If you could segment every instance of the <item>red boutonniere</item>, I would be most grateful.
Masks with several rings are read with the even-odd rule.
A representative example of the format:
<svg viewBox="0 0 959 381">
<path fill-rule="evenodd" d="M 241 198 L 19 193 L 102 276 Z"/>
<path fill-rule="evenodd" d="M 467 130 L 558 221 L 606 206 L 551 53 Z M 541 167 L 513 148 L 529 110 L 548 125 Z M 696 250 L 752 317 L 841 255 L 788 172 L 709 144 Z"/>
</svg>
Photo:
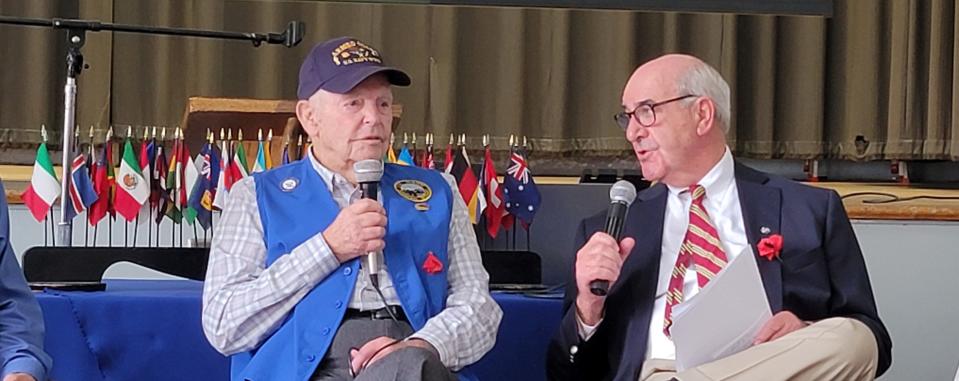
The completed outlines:
<svg viewBox="0 0 959 381">
<path fill-rule="evenodd" d="M 757 246 L 758 246 L 759 255 L 769 260 L 778 259 L 780 255 L 783 243 L 783 237 L 779 234 L 772 234 L 760 240 Z"/>
<path fill-rule="evenodd" d="M 432 251 L 429 251 L 426 258 L 423 263 L 422 267 L 425 272 L 429 274 L 437 274 L 443 270 L 443 263 L 436 257 Z"/>
</svg>

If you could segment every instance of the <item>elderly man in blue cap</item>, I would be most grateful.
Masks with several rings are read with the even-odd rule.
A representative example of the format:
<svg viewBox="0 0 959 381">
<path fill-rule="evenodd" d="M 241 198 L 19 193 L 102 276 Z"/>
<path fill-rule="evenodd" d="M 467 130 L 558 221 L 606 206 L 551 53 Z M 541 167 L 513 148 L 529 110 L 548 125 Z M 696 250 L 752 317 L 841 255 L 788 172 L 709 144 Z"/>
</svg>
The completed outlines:
<svg viewBox="0 0 959 381">
<path fill-rule="evenodd" d="M 232 380 L 441 380 L 474 379 L 461 368 L 478 360 L 493 346 L 502 313 L 488 292 L 488 279 L 463 200 L 452 177 L 429 170 L 386 163 L 379 185 L 378 201 L 362 198 L 353 164 L 364 160 L 383 159 L 391 135 L 393 95 L 390 86 L 409 86 L 411 78 L 403 71 L 384 65 L 380 52 L 359 40 L 343 36 L 315 46 L 301 65 L 296 115 L 313 142 L 308 158 L 248 177 L 234 185 L 212 246 L 204 293 L 203 326 L 209 341 L 221 352 L 232 356 Z M 386 265 L 373 276 L 361 260 L 369 253 L 382 253 Z"/>
</svg>

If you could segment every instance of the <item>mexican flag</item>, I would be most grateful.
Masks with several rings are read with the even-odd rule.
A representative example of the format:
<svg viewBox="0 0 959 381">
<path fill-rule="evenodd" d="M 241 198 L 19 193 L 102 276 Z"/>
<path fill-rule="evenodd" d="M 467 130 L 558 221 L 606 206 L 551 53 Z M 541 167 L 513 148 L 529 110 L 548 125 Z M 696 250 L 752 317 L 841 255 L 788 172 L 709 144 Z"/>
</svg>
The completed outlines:
<svg viewBox="0 0 959 381">
<path fill-rule="evenodd" d="M 139 163 L 131 143 L 128 138 L 125 144 L 124 150 L 119 171 L 117 175 L 117 185 L 115 199 L 115 209 L 128 221 L 134 220 L 143 204 L 147 202 L 150 194 L 149 184 L 142 175 Z"/>
<path fill-rule="evenodd" d="M 21 196 L 23 201 L 27 206 L 37 221 L 42 222 L 46 217 L 46 215 L 55 201 L 61 194 L 60 184 L 57 178 L 45 143 L 41 143 L 38 149 L 30 184 Z"/>
</svg>

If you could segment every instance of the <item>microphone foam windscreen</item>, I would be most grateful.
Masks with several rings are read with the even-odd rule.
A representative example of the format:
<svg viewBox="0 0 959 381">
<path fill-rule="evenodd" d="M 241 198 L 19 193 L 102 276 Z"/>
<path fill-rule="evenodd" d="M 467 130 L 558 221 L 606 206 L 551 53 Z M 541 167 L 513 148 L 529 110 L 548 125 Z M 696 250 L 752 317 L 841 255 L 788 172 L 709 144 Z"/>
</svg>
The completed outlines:
<svg viewBox="0 0 959 381">
<path fill-rule="evenodd" d="M 619 180 L 611 188 L 609 193 L 611 202 L 619 202 L 627 205 L 631 205 L 635 198 L 637 193 L 635 186 L 627 180 Z"/>
<path fill-rule="evenodd" d="M 384 168 L 383 162 L 381 160 L 371 159 L 366 160 L 362 160 L 354 163 L 353 169 L 357 182 L 361 183 L 374 182 L 379 182 L 383 174 Z"/>
</svg>

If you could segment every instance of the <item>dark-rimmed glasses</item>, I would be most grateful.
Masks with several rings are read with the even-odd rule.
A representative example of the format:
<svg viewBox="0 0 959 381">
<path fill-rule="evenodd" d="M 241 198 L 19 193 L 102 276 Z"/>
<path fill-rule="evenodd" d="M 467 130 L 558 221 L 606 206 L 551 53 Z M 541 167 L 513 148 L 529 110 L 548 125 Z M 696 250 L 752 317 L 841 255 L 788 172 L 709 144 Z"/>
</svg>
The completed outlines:
<svg viewBox="0 0 959 381">
<path fill-rule="evenodd" d="M 677 97 L 654 103 L 644 103 L 639 105 L 632 111 L 624 111 L 614 114 L 614 120 L 621 129 L 625 130 L 628 128 L 630 118 L 634 119 L 638 123 L 644 127 L 648 127 L 654 124 L 656 120 L 655 108 L 664 105 L 681 100 L 698 96 L 693 94 L 689 94 Z"/>
</svg>

